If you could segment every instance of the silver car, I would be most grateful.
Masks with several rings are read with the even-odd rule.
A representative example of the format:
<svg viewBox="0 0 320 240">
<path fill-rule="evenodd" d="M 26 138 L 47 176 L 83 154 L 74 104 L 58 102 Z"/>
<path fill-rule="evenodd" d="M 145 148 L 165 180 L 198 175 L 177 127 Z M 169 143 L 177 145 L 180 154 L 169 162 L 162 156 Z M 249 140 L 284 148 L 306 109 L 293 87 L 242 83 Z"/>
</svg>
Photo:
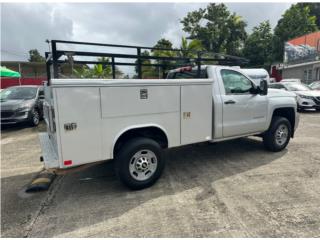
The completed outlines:
<svg viewBox="0 0 320 240">
<path fill-rule="evenodd" d="M 293 82 L 277 82 L 279 83 L 275 83 L 269 84 L 269 88 L 280 89 L 289 91 L 294 92 L 297 96 L 297 100 L 298 108 L 299 110 L 306 109 L 315 109 L 319 111 L 320 109 L 320 91 L 318 90 L 314 90 L 307 85 L 301 83 Z"/>
</svg>

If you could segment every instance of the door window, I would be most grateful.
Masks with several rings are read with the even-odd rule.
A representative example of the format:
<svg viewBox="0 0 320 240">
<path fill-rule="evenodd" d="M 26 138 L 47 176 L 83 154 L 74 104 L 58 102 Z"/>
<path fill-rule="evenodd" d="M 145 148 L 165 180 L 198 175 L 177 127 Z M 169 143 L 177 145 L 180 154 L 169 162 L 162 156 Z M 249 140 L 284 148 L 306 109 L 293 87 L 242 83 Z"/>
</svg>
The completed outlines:
<svg viewBox="0 0 320 240">
<path fill-rule="evenodd" d="M 270 83 L 269 88 L 280 89 L 286 90 L 286 89 L 283 85 L 279 84 L 271 84 Z"/>
<path fill-rule="evenodd" d="M 223 69 L 222 71 L 221 69 L 221 74 L 223 81 L 225 89 L 226 94 L 249 94 L 253 86 L 251 81 L 239 72 L 231 70 Z"/>
</svg>

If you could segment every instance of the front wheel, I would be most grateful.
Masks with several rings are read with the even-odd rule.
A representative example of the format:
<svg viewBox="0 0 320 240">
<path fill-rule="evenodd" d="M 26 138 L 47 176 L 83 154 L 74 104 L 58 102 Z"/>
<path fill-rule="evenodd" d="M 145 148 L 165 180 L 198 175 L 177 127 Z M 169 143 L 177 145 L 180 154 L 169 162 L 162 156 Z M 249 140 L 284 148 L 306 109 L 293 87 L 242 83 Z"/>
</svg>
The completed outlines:
<svg viewBox="0 0 320 240">
<path fill-rule="evenodd" d="M 152 185 L 157 181 L 161 174 L 164 168 L 165 162 L 163 155 L 163 152 L 159 144 L 155 141 L 151 139 L 139 137 L 129 140 L 119 151 L 115 158 L 115 169 L 118 176 L 123 183 L 128 187 L 136 190 L 146 188 Z"/>
<path fill-rule="evenodd" d="M 277 152 L 282 150 L 288 145 L 291 135 L 292 128 L 290 123 L 287 118 L 281 117 L 273 117 L 271 124 L 269 128 L 265 133 L 263 137 L 264 144 L 267 149 L 274 152 Z"/>
<path fill-rule="evenodd" d="M 34 109 L 32 109 L 30 113 L 30 125 L 33 126 L 38 126 L 40 121 L 40 115 L 38 110 Z"/>
</svg>

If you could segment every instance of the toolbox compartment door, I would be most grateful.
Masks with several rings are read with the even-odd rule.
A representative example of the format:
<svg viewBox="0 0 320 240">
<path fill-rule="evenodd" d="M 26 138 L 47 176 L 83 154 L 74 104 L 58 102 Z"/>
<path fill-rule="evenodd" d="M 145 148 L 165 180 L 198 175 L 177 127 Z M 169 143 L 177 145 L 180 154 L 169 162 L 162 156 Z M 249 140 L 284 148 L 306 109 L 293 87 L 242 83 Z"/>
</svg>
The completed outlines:
<svg viewBox="0 0 320 240">
<path fill-rule="evenodd" d="M 101 121 L 100 98 L 99 87 L 66 87 L 64 88 L 56 88 L 57 109 L 58 111 L 60 138 L 62 162 L 62 167 L 71 167 L 77 165 L 93 162 L 100 160 L 102 156 L 101 135 Z M 63 165 L 65 160 L 72 160 L 72 164 L 67 166 Z"/>
<path fill-rule="evenodd" d="M 213 110 L 212 105 L 212 85 L 189 85 L 181 86 L 181 144 L 188 144 L 210 140 L 212 139 L 212 114 Z"/>
</svg>

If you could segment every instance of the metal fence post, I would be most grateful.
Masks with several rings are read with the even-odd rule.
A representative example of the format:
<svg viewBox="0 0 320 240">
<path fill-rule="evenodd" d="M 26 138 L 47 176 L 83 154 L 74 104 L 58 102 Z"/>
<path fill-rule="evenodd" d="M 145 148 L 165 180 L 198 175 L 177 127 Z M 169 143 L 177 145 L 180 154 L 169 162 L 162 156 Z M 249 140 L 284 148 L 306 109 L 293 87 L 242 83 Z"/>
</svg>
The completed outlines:
<svg viewBox="0 0 320 240">
<path fill-rule="evenodd" d="M 112 76 L 114 80 L 116 77 L 115 61 L 114 57 L 110 58 L 112 59 Z"/>
<path fill-rule="evenodd" d="M 52 46 L 52 53 L 53 69 L 53 76 L 54 78 L 58 78 L 59 77 L 58 70 L 58 64 L 57 62 L 58 58 L 56 50 L 56 41 L 52 40 L 51 42 Z"/>
<path fill-rule="evenodd" d="M 197 77 L 200 78 L 201 74 L 201 53 L 199 52 L 197 52 Z"/>
<path fill-rule="evenodd" d="M 137 62 L 138 78 L 141 79 L 142 79 L 142 71 L 141 60 L 140 56 L 141 58 L 141 48 L 137 48 Z"/>
</svg>

